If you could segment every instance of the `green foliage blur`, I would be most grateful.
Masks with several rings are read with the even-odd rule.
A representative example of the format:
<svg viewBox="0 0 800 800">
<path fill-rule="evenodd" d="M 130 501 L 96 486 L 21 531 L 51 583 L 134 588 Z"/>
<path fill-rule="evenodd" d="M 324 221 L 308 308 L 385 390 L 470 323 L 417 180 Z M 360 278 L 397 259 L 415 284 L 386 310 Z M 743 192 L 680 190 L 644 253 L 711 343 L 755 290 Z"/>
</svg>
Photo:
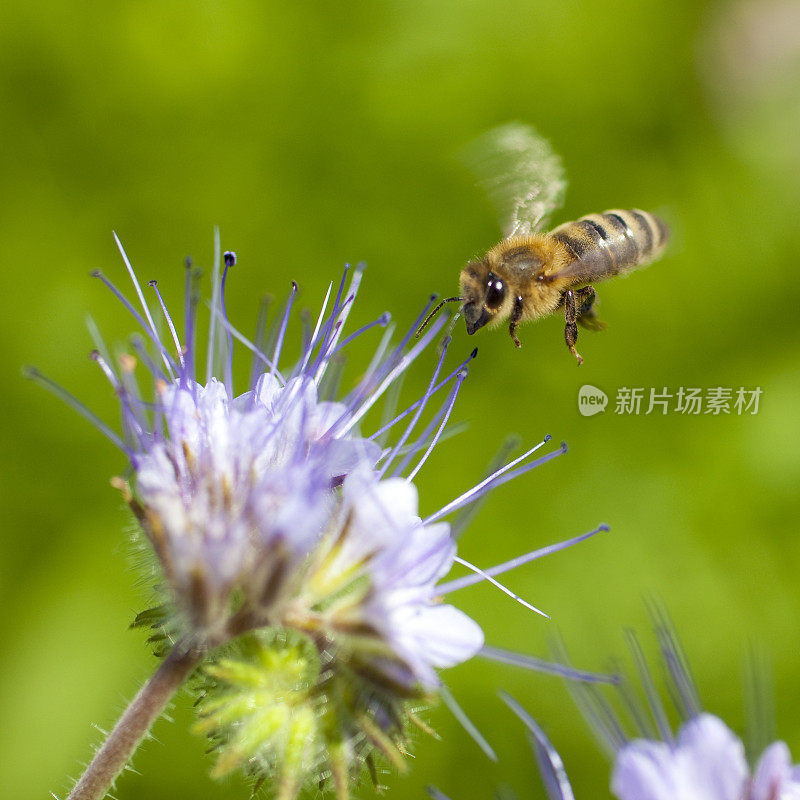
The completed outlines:
<svg viewBox="0 0 800 800">
<path fill-rule="evenodd" d="M 453 154 L 490 126 L 514 119 L 535 125 L 562 155 L 571 180 L 561 221 L 608 208 L 639 207 L 664 213 L 674 229 L 674 243 L 663 262 L 598 289 L 606 332 L 579 334 L 585 365 L 579 369 L 563 344 L 563 321 L 552 318 L 520 330 L 524 348 L 516 351 L 505 332 L 455 333 L 451 363 L 479 344 L 480 352 L 456 408 L 469 430 L 444 444 L 418 477 L 423 510 L 433 510 L 476 481 L 508 432 L 532 444 L 548 433 L 569 443 L 569 454 L 498 491 L 462 538 L 462 555 L 483 567 L 608 522 L 612 531 L 508 576 L 510 586 L 553 616 L 537 618 L 486 585 L 464 590 L 458 603 L 485 627 L 489 643 L 546 656 L 549 637 L 560 630 L 578 666 L 600 669 L 623 648 L 623 627 L 634 626 L 648 639 L 644 596 L 660 597 L 675 619 L 707 708 L 742 730 L 741 665 L 752 641 L 764 646 L 773 662 L 778 731 L 800 760 L 800 653 L 798 649 L 800 316 L 794 288 L 800 244 L 800 108 L 797 51 L 770 47 L 778 6 L 767 0 L 714 5 L 683 0 L 496 0 L 152 2 L 90 4 L 5 0 L 0 31 L 1 239 L 6 261 L 3 310 L 2 479 L 0 729 L 5 797 L 64 796 L 102 735 L 156 664 L 140 633 L 126 628 L 150 597 L 130 558 L 126 514 L 108 480 L 125 466 L 122 456 L 78 415 L 21 377 L 21 365 L 34 363 L 114 424 L 116 399 L 87 355 L 92 345 L 84 323 L 90 312 L 110 341 L 123 341 L 133 323 L 89 271 L 99 267 L 122 285 L 126 278 L 110 232 L 117 231 L 144 281 L 155 276 L 170 303 L 179 308 L 184 255 L 211 264 L 214 225 L 239 259 L 229 287 L 228 310 L 241 330 L 253 330 L 260 295 L 300 282 L 302 303 L 314 310 L 345 261 L 369 262 L 353 323 L 366 322 L 388 308 L 402 327 L 409 325 L 431 292 L 454 292 L 460 266 L 500 238 L 493 213 Z M 384 775 L 392 798 L 421 798 L 431 782 L 455 800 L 488 798 L 504 783 L 523 797 L 545 797 L 521 726 L 496 695 L 505 688 L 541 722 L 562 754 L 578 798 L 608 798 L 608 767 L 559 681 L 476 659 L 446 676 L 455 695 L 498 751 L 499 763 L 491 765 L 442 707 L 428 716 L 443 741 L 420 739 L 409 776 Z M 182 696 L 113 791 L 116 798 L 247 798 L 245 781 L 211 782 L 204 741 L 189 734 L 190 698 Z M 758 415 L 614 414 L 619 388 L 761 387 Z M 600 387 L 611 398 L 606 412 L 589 418 L 578 414 L 577 393 L 583 383 Z M 433 352 L 406 383 L 409 397 L 425 385 Z M 375 796 L 366 782 L 357 796 Z M 774 24 L 757 36 L 763 18 Z"/>
</svg>

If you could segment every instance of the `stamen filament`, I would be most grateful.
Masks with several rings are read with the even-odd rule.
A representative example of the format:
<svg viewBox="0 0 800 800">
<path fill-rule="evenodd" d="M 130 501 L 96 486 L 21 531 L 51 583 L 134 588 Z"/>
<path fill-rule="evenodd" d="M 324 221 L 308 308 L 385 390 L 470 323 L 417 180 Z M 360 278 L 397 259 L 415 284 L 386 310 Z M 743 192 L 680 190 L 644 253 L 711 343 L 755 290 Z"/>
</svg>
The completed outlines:
<svg viewBox="0 0 800 800">
<path fill-rule="evenodd" d="M 489 660 L 523 668 L 528 670 L 557 676 L 582 683 L 596 684 L 600 683 L 605 684 L 616 685 L 620 683 L 620 676 L 575 669 L 567 664 L 551 662 L 532 656 L 486 645 L 479 651 L 479 655 Z"/>
<path fill-rule="evenodd" d="M 392 420 L 384 425 L 367 439 L 371 440 L 375 440 L 388 431 L 396 424 L 415 410 L 423 400 L 420 398 Z M 477 348 L 475 348 L 467 359 L 466 359 L 452 372 L 438 384 L 435 387 L 433 393 L 435 393 L 463 371 L 467 364 L 477 356 Z"/>
<path fill-rule="evenodd" d="M 426 525 L 443 517 L 486 492 L 489 486 L 494 487 L 495 481 L 518 464 L 523 461 L 547 443 L 552 438 L 548 435 L 539 443 L 521 455 L 493 473 L 436 512 L 424 519 L 422 523 Z M 442 319 L 441 316 L 437 322 Z"/>
<path fill-rule="evenodd" d="M 349 336 L 336 347 L 331 354 L 331 358 L 344 349 L 348 344 L 361 335 L 372 328 L 378 326 L 385 327 L 391 320 L 391 313 L 385 312 L 379 317 L 361 328 Z"/>
<path fill-rule="evenodd" d="M 229 400 L 233 398 L 232 364 L 233 358 L 233 339 L 229 329 L 226 329 L 226 335 L 228 347 L 227 359 L 225 365 L 225 384 Z M 225 295 L 226 282 L 229 270 L 235 263 L 235 257 L 232 253 L 226 252 L 224 256 L 224 269 L 221 282 L 220 301 L 222 319 L 227 320 L 228 318 L 226 306 Z"/>
<path fill-rule="evenodd" d="M 127 444 L 106 424 L 68 391 L 41 373 L 38 369 L 28 366 L 23 371 L 24 375 L 55 395 L 92 424 L 117 447 L 130 456 L 131 451 Z"/>
<path fill-rule="evenodd" d="M 125 265 L 143 309 L 153 335 L 158 340 L 158 332 L 155 326 L 153 318 L 136 275 L 120 240 L 114 231 L 113 236 L 123 259 Z"/>
<path fill-rule="evenodd" d="M 444 407 L 444 413 L 440 424 L 435 434 L 431 440 L 424 454 L 410 474 L 405 479 L 412 482 L 420 470 L 424 465 L 433 451 L 444 431 L 448 422 L 461 387 L 468 374 L 468 370 L 465 368 L 458 373 L 455 385 L 451 391 L 447 401 Z M 399 471 L 401 473 L 416 451 L 412 451 L 400 465 Z M 423 434 L 422 442 L 427 438 L 428 432 L 427 429 Z"/>
<path fill-rule="evenodd" d="M 396 457 L 398 453 L 406 443 L 432 395 L 436 381 L 440 373 L 450 340 L 448 337 L 444 342 L 437 363 L 426 390 L 416 411 L 386 460 L 380 471 L 380 476 L 383 477 L 386 473 Z"/>
<path fill-rule="evenodd" d="M 363 417 L 377 401 L 396 378 L 409 367 L 440 329 L 442 325 L 434 323 L 431 327 L 430 332 L 404 356 L 400 360 L 398 364 L 393 368 L 374 391 L 369 392 L 365 389 L 361 397 L 368 396 L 358 409 L 347 413 L 326 432 L 325 436 L 333 435 L 334 431 L 337 435 L 342 436 L 349 432 Z M 338 429 L 338 424 L 349 415 L 349 420 L 343 428 Z"/>
<path fill-rule="evenodd" d="M 534 606 L 525 600 L 501 583 L 473 564 L 458 556 L 454 556 L 454 561 L 473 571 L 492 584 L 513 599 L 530 610 L 550 620 L 549 615 Z M 437 587 L 437 594 L 439 593 Z"/>
<path fill-rule="evenodd" d="M 572 546 L 588 539 L 601 532 L 606 532 L 610 529 L 607 525 L 603 524 L 593 530 L 561 542 L 534 550 L 491 568 L 485 570 L 485 575 L 494 576 L 502 574 L 530 562 Z M 469 575 L 438 586 L 437 590 L 443 594 L 451 593 L 475 584 L 481 582 L 482 578 L 476 575 Z"/>
<path fill-rule="evenodd" d="M 442 685 L 438 691 L 444 703 L 463 728 L 492 762 L 497 762 L 497 755 L 491 746 L 475 725 L 469 718 L 446 686 Z"/>
<path fill-rule="evenodd" d="M 156 280 L 151 280 L 148 285 L 153 288 L 155 292 L 172 337 L 181 367 L 185 369 L 184 355 L 177 332 L 159 289 Z"/>
<path fill-rule="evenodd" d="M 303 360 L 298 370 L 298 374 L 304 374 L 309 362 L 319 334 L 332 290 L 333 282 L 330 282 L 313 332 L 305 352 Z"/>
<path fill-rule="evenodd" d="M 210 382 L 213 375 L 216 338 L 216 320 L 218 315 L 218 311 L 220 284 L 221 248 L 219 228 L 215 228 L 214 233 L 214 264 L 212 274 L 212 296 L 210 305 L 211 313 L 211 318 L 209 326 L 206 376 L 206 385 Z"/>
<path fill-rule="evenodd" d="M 99 278 L 104 284 L 117 298 L 145 331 L 156 346 L 163 359 L 169 375 L 170 379 L 174 379 L 174 367 L 177 367 L 167 352 L 157 335 L 132 305 L 109 279 L 100 271 L 100 270 L 96 270 L 91 273 L 92 277 Z"/>
<path fill-rule="evenodd" d="M 267 365 L 278 380 L 285 385 L 286 381 L 281 372 L 274 366 L 274 362 L 268 357 L 252 342 L 240 332 L 229 322 L 222 316 L 219 310 L 213 316 L 220 315 L 220 322 L 225 329 Z"/>
<path fill-rule="evenodd" d="M 192 284 L 193 281 L 192 274 L 193 267 L 191 258 L 187 256 L 185 260 L 184 312 L 184 334 L 186 338 L 186 353 L 184 363 L 189 368 L 185 371 L 184 380 L 194 380 L 194 325 L 196 304 L 194 300 L 194 294 Z"/>
<path fill-rule="evenodd" d="M 292 281 L 292 289 L 289 296 L 283 318 L 281 323 L 277 340 L 270 368 L 272 373 L 277 372 L 279 360 L 291 310 L 295 296 L 298 290 L 298 286 L 296 282 Z"/>
</svg>

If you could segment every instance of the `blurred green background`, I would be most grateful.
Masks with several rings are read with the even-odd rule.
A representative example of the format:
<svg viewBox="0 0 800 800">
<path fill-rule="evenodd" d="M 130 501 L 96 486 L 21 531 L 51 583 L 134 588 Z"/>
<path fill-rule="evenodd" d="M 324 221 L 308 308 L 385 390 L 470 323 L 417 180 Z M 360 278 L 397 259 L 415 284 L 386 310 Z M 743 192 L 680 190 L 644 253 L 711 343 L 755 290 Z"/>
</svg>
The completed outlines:
<svg viewBox="0 0 800 800">
<path fill-rule="evenodd" d="M 552 318 L 521 330 L 523 350 L 513 349 L 505 332 L 455 335 L 451 360 L 481 346 L 455 415 L 471 427 L 440 448 L 419 477 L 423 510 L 433 510 L 475 481 L 508 431 L 532 444 L 547 433 L 569 442 L 570 453 L 497 492 L 461 541 L 463 556 L 484 566 L 608 522 L 612 532 L 509 575 L 509 585 L 552 615 L 552 623 L 533 616 L 488 586 L 466 589 L 457 601 L 484 625 L 490 643 L 545 655 L 549 635 L 560 629 L 579 665 L 599 669 L 622 645 L 622 627 L 648 628 L 642 596 L 655 593 L 669 608 L 689 654 L 706 706 L 742 730 L 741 665 L 749 642 L 763 643 L 774 664 L 779 732 L 800 759 L 799 605 L 798 302 L 800 111 L 796 3 L 708 4 L 680 0 L 433 2 L 34 3 L 6 0 L 0 27 L 1 238 L 7 263 L 3 313 L 2 482 L 0 714 L 4 793 L 13 798 L 63 797 L 101 735 L 156 664 L 139 634 L 126 628 L 149 594 L 130 565 L 122 506 L 107 480 L 123 468 L 122 456 L 77 415 L 19 376 L 21 364 L 33 362 L 112 422 L 116 401 L 87 355 L 92 345 L 83 322 L 90 311 L 110 340 L 123 340 L 132 322 L 88 271 L 99 267 L 123 285 L 124 271 L 110 234 L 117 230 L 143 280 L 156 276 L 173 306 L 180 303 L 183 256 L 210 264 L 214 225 L 239 258 L 227 305 L 240 329 L 253 330 L 259 294 L 301 283 L 303 304 L 315 309 L 345 260 L 370 262 L 353 322 L 371 320 L 387 307 L 407 326 L 431 291 L 453 293 L 462 263 L 499 239 L 493 213 L 453 154 L 483 130 L 513 118 L 536 125 L 562 155 L 571 180 L 561 221 L 606 208 L 635 206 L 665 212 L 675 230 L 674 244 L 662 263 L 598 290 L 607 332 L 579 336 L 586 364 L 579 370 L 563 344 L 563 321 Z M 444 740 L 419 742 L 410 776 L 385 776 L 394 798 L 420 798 L 430 782 L 457 800 L 488 797 L 504 782 L 524 797 L 544 797 L 521 726 L 496 697 L 498 687 L 510 691 L 541 721 L 564 758 L 578 798 L 607 797 L 608 768 L 558 681 L 475 659 L 447 676 L 455 694 L 499 752 L 499 764 L 490 764 L 441 707 L 429 716 Z M 204 741 L 189 734 L 190 702 L 183 696 L 139 754 L 113 794 L 118 798 L 246 798 L 245 781 L 211 782 Z M 761 406 L 756 416 L 615 415 L 612 408 L 619 387 L 761 387 Z M 577 391 L 586 382 L 607 391 L 611 406 L 595 418 L 578 415 Z M 408 397 L 422 389 L 434 357 L 432 352 L 407 381 Z"/>
</svg>

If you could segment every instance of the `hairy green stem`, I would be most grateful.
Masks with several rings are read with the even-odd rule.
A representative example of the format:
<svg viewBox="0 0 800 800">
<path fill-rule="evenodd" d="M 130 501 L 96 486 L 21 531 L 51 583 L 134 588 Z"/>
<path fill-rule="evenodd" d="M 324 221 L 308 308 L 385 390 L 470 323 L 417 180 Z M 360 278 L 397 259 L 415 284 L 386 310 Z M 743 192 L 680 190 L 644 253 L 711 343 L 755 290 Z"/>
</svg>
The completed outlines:
<svg viewBox="0 0 800 800">
<path fill-rule="evenodd" d="M 179 642 L 166 657 L 156 671 L 131 702 L 69 795 L 67 800 L 102 800 L 116 778 L 126 765 L 141 741 L 176 692 L 201 659 L 201 654 L 196 650 L 186 647 Z"/>
</svg>

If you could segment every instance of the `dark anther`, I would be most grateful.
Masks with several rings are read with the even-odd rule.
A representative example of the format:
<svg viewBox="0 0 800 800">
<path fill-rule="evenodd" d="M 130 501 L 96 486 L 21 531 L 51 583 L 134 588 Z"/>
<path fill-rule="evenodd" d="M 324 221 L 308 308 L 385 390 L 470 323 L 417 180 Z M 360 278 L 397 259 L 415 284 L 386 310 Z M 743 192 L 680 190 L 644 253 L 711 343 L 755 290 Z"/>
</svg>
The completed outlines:
<svg viewBox="0 0 800 800">
<path fill-rule="evenodd" d="M 225 266 L 230 267 L 234 266 L 236 262 L 236 254 L 232 251 L 226 251 L 223 256 Z"/>
</svg>

